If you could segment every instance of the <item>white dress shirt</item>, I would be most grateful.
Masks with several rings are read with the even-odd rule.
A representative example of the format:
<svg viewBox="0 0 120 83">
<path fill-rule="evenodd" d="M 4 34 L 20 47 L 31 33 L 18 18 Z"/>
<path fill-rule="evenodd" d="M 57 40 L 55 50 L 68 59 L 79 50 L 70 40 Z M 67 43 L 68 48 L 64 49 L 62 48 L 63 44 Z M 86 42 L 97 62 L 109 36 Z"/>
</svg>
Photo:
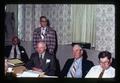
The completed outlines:
<svg viewBox="0 0 120 83">
<path fill-rule="evenodd" d="M 75 74 L 75 78 L 82 78 L 82 57 L 78 58 L 80 59 L 74 60 L 75 62 L 76 60 L 78 64 L 77 67 Z M 73 69 L 74 62 L 73 63 L 70 68 L 67 74 L 67 77 L 70 78 L 71 78 L 70 71 L 72 67 Z"/>
<path fill-rule="evenodd" d="M 15 45 L 13 45 L 10 53 L 9 59 L 14 58 L 14 51 Z M 20 55 L 20 51 L 18 47 L 18 45 L 16 45 L 16 50 L 17 54 L 16 58 L 20 59 L 21 58 Z"/>
<path fill-rule="evenodd" d="M 46 27 L 43 28 L 42 26 L 41 31 L 41 38 L 44 39 L 45 37 Z"/>
<path fill-rule="evenodd" d="M 93 66 L 89 71 L 85 77 L 86 78 L 98 78 L 102 70 L 101 66 L 99 65 L 95 65 L 97 66 Z M 104 71 L 102 78 L 114 78 L 115 76 L 115 70 L 111 65 L 109 68 Z"/>
<path fill-rule="evenodd" d="M 42 54 L 39 54 L 39 58 L 40 58 L 44 59 L 45 53 L 44 51 Z"/>
</svg>

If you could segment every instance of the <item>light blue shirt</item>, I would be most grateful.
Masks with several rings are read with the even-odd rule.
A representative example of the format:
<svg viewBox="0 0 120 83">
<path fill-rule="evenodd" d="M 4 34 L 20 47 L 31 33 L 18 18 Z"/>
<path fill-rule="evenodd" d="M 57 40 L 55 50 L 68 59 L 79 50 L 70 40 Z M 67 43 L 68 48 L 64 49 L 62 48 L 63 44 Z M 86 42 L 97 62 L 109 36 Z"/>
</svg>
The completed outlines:
<svg viewBox="0 0 120 83">
<path fill-rule="evenodd" d="M 73 66 L 74 62 L 77 61 L 78 65 L 77 64 L 77 69 L 75 73 L 75 78 L 82 78 L 82 57 L 80 57 L 80 58 L 76 60 L 74 58 L 74 61 L 67 74 L 67 78 L 71 78 L 70 71 Z"/>
</svg>

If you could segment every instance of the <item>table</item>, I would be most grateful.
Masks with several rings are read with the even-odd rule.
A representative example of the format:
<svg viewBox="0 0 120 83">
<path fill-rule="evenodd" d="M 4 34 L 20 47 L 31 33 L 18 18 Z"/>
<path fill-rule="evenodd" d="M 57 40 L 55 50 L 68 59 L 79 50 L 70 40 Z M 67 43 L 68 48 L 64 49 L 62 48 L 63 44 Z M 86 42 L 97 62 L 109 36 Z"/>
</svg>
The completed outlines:
<svg viewBox="0 0 120 83">
<path fill-rule="evenodd" d="M 13 72 L 15 75 L 20 74 L 21 74 L 28 69 L 24 66 L 16 66 L 18 67 L 13 67 Z M 40 78 L 59 78 L 56 76 L 50 76 L 43 74 L 38 77 Z"/>
</svg>

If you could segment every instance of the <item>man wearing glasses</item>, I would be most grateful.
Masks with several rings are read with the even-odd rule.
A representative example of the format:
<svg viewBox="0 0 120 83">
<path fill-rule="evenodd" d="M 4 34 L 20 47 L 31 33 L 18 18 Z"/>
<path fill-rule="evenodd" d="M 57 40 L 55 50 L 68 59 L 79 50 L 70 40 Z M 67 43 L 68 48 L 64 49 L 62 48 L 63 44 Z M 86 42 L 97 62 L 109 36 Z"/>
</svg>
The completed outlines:
<svg viewBox="0 0 120 83">
<path fill-rule="evenodd" d="M 52 29 L 49 25 L 49 21 L 48 20 L 45 16 L 41 16 L 40 19 L 40 27 L 38 27 L 38 28 L 34 30 L 33 35 L 33 46 L 35 50 L 36 48 L 37 41 L 38 42 L 42 41 L 45 42 L 47 44 L 48 50 L 50 54 L 55 54 L 56 46 L 57 42 L 57 38 L 56 31 Z"/>
<path fill-rule="evenodd" d="M 99 65 L 93 66 L 90 70 L 85 77 L 86 78 L 114 78 L 115 76 L 115 70 L 111 65 L 112 62 L 111 53 L 107 51 L 104 51 L 100 52 L 98 56 L 99 60 Z"/>
</svg>

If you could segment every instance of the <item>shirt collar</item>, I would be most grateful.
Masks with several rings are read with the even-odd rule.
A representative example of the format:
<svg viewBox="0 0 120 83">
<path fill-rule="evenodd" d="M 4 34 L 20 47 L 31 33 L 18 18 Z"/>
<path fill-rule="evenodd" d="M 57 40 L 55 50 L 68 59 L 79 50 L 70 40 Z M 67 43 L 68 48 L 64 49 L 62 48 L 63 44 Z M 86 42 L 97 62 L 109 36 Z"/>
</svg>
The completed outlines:
<svg viewBox="0 0 120 83">
<path fill-rule="evenodd" d="M 48 27 L 43 27 L 45 28 L 41 27 L 42 31 L 43 29 L 46 30 L 47 28 Z"/>
<path fill-rule="evenodd" d="M 16 47 L 17 49 L 18 45 L 12 45 L 12 47 Z"/>
<path fill-rule="evenodd" d="M 44 52 L 41 54 L 39 54 L 39 57 L 41 57 L 42 54 L 42 59 L 44 58 L 45 52 Z"/>
<path fill-rule="evenodd" d="M 75 60 L 73 61 L 82 62 L 82 58 L 84 57 L 81 57 L 77 59 L 73 59 Z"/>
</svg>

